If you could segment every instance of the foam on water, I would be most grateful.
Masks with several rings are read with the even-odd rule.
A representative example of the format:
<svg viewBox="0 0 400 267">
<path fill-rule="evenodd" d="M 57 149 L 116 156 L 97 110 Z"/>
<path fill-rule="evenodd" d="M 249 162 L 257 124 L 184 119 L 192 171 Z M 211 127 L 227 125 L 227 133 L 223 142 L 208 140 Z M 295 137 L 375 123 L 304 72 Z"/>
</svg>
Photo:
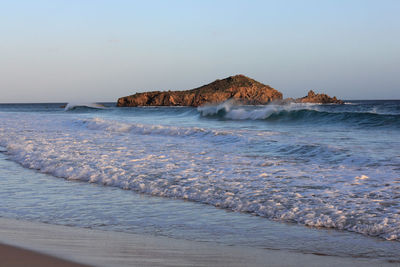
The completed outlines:
<svg viewBox="0 0 400 267">
<path fill-rule="evenodd" d="M 139 123 L 129 123 L 116 121 L 112 121 L 106 120 L 102 118 L 94 118 L 92 119 L 88 119 L 78 120 L 74 123 L 78 125 L 81 124 L 85 126 L 89 129 L 96 130 L 101 130 L 115 132 L 128 132 L 136 134 L 143 134 L 141 135 L 150 134 L 162 135 L 177 136 L 202 136 L 211 135 L 215 136 L 222 135 L 232 135 L 232 131 L 214 130 L 209 130 L 204 128 L 194 127 L 179 127 L 160 125 L 151 125 Z"/>
<path fill-rule="evenodd" d="M 77 115 L 9 114 L 0 113 L 0 145 L 6 147 L 8 157 L 26 167 L 59 177 L 118 187 L 152 195 L 196 201 L 235 211 L 246 212 L 280 221 L 294 222 L 310 226 L 332 228 L 351 231 L 392 240 L 400 240 L 400 157 L 395 157 L 387 151 L 393 151 L 398 144 L 364 144 L 358 147 L 356 140 L 351 140 L 353 145 L 350 150 L 346 144 L 325 143 L 315 135 L 310 138 L 284 132 L 246 129 L 218 129 L 146 124 L 94 117 L 85 119 Z M 374 155 L 364 155 L 370 148 Z M 379 148 L 387 152 L 380 155 Z"/>
</svg>

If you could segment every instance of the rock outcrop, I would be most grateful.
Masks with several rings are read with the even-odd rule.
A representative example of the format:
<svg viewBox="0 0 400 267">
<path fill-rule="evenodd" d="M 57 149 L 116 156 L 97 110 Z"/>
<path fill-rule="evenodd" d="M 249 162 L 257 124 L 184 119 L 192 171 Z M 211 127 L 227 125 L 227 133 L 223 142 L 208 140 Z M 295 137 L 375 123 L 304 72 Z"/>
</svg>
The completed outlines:
<svg viewBox="0 0 400 267">
<path fill-rule="evenodd" d="M 262 104 L 266 104 L 272 101 L 278 100 L 282 100 L 282 93 L 269 86 L 256 81 L 243 75 L 236 75 L 221 80 L 217 80 L 209 84 L 194 89 L 183 91 L 157 91 L 141 93 L 137 93 L 133 95 L 119 98 L 117 104 L 120 107 L 147 106 L 192 106 L 196 107 L 206 104 L 213 104 L 223 102 L 227 100 L 233 100 L 241 104 L 249 104 L 253 105 Z"/>
<path fill-rule="evenodd" d="M 324 94 L 315 94 L 314 91 L 310 90 L 307 96 L 293 100 L 292 102 L 301 103 L 312 103 L 331 104 L 344 104 L 344 101 L 340 100 L 335 97 L 329 97 L 328 95 Z"/>
</svg>

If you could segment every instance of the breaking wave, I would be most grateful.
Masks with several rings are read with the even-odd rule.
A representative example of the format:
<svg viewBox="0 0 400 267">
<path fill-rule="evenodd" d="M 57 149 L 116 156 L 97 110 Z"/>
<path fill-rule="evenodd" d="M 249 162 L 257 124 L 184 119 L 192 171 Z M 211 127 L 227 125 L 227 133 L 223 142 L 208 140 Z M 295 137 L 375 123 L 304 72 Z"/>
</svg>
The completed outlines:
<svg viewBox="0 0 400 267">
<path fill-rule="evenodd" d="M 400 114 L 392 113 L 380 113 L 375 110 L 359 111 L 351 111 L 345 108 L 341 110 L 332 111 L 329 106 L 310 104 L 269 105 L 263 106 L 236 106 L 228 102 L 226 102 L 219 105 L 199 107 L 198 111 L 202 117 L 214 118 L 226 120 L 261 120 L 273 122 L 303 122 L 328 124 L 335 123 L 349 123 L 360 126 L 368 126 L 375 127 L 379 126 L 396 127 L 400 127 Z"/>
<path fill-rule="evenodd" d="M 194 137 L 217 136 L 229 136 L 233 137 L 237 136 L 231 131 L 227 130 L 214 130 L 197 127 L 182 127 L 162 125 L 156 125 L 136 123 L 121 122 L 108 120 L 101 118 L 91 118 L 87 119 L 83 119 L 74 121 L 74 125 L 83 126 L 91 130 L 98 130 L 111 132 L 128 133 L 144 135 L 154 135 L 182 137 Z"/>
<path fill-rule="evenodd" d="M 89 111 L 95 109 L 106 109 L 106 107 L 100 104 L 96 103 L 68 103 L 65 107 L 64 111 L 83 111 L 87 110 Z"/>
</svg>

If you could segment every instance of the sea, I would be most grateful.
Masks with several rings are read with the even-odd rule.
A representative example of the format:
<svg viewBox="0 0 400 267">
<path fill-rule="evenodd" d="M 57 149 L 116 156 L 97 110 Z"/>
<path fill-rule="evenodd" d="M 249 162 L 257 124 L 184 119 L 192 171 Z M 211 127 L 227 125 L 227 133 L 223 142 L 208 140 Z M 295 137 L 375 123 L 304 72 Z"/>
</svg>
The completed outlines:
<svg viewBox="0 0 400 267">
<path fill-rule="evenodd" d="M 86 103 L 0 104 L 0 217 L 126 233 L 135 233 L 220 244 L 326 255 L 380 259 L 400 263 L 400 100 L 349 101 L 342 105 L 298 104 L 273 104 L 258 106 L 240 106 L 228 101 L 219 105 L 198 107 L 116 107 L 115 103 Z"/>
</svg>

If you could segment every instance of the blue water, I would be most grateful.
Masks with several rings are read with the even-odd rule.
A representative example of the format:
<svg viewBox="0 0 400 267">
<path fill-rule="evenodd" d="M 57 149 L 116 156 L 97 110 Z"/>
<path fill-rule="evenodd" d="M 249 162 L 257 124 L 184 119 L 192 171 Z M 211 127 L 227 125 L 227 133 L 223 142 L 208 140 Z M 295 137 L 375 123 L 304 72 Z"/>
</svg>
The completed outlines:
<svg viewBox="0 0 400 267">
<path fill-rule="evenodd" d="M 108 230 L 153 234 L 194 240 L 277 249 L 286 249 L 312 253 L 384 258 L 399 261 L 400 220 L 400 101 L 349 101 L 344 105 L 326 105 L 304 104 L 253 106 L 235 106 L 228 103 L 200 108 L 172 107 L 116 108 L 113 103 L 103 103 L 103 107 L 93 105 L 53 104 L 0 104 L 0 166 L 0 197 L 2 204 L 0 216 Z"/>
</svg>

